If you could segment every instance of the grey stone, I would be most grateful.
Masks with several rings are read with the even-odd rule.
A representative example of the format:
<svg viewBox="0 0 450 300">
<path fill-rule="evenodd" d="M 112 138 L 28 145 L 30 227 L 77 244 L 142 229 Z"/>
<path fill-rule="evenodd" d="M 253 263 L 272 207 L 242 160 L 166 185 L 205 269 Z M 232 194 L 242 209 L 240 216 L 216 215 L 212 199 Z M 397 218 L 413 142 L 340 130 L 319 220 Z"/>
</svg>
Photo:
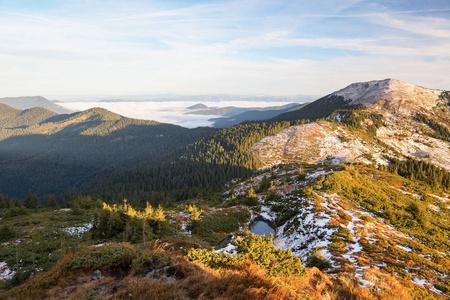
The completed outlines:
<svg viewBox="0 0 450 300">
<path fill-rule="evenodd" d="M 176 282 L 176 279 L 173 277 L 163 277 L 161 280 L 161 282 L 169 283 L 174 282 Z"/>
<path fill-rule="evenodd" d="M 96 281 L 94 282 L 101 280 L 103 276 L 102 275 L 100 270 L 97 270 L 93 272 L 94 276 L 93 274 L 92 281 Z"/>
<path fill-rule="evenodd" d="M 106 291 L 107 285 L 105 284 L 103 284 L 99 286 L 98 289 L 103 292 L 105 289 Z"/>
</svg>

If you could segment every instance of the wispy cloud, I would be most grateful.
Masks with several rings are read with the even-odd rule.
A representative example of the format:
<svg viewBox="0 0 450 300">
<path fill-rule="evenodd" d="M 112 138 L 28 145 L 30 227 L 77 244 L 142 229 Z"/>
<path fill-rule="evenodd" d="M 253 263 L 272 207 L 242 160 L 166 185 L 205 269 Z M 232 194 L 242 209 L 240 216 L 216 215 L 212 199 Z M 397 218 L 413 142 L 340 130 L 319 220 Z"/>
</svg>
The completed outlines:
<svg viewBox="0 0 450 300">
<path fill-rule="evenodd" d="M 36 94 L 51 97 L 153 93 L 251 93 L 296 94 L 301 93 L 322 94 L 354 81 L 392 77 L 431 87 L 444 88 L 450 86 L 450 79 L 445 75 L 450 66 L 450 5 L 439 1 L 422 10 L 419 4 L 399 9 L 379 2 L 326 0 L 319 3 L 309 1 L 261 1 L 243 0 L 214 2 L 128 1 L 112 1 L 106 5 L 100 1 L 76 1 L 52 2 L 43 9 L 22 7 L 0 7 L 0 55 L 2 96 Z M 320 60 L 310 55 L 311 49 L 326 49 Z M 287 52 L 296 54 L 287 57 Z"/>
</svg>

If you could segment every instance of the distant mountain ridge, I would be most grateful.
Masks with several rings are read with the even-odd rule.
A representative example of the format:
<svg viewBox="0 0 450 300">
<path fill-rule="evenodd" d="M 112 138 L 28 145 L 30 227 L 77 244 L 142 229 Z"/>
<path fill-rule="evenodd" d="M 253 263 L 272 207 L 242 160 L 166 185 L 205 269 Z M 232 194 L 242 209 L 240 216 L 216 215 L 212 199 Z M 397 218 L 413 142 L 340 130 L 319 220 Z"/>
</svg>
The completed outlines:
<svg viewBox="0 0 450 300">
<path fill-rule="evenodd" d="M 41 107 L 34 107 L 29 109 L 23 110 L 16 109 L 8 105 L 4 104 L 0 104 L 0 114 L 2 117 L 0 120 L 0 128 L 9 128 L 29 126 L 35 124 L 37 124 L 57 115 L 55 112 L 46 109 Z"/>
<path fill-rule="evenodd" d="M 144 193 L 150 194 L 154 191 L 187 187 L 214 185 L 218 183 L 224 183 L 237 177 L 251 176 L 253 170 L 263 167 L 270 167 L 281 163 L 298 162 L 332 164 L 340 164 L 344 162 L 357 162 L 379 165 L 389 164 L 389 158 L 402 159 L 410 158 L 421 159 L 446 169 L 450 170 L 449 134 L 450 124 L 450 105 L 443 91 L 438 97 L 435 92 L 431 93 L 433 105 L 430 109 L 418 103 L 413 110 L 404 115 L 392 109 L 379 110 L 375 104 L 390 99 L 387 97 L 367 100 L 362 96 L 367 94 L 367 90 L 374 86 L 381 90 L 386 89 L 385 84 L 392 81 L 387 80 L 376 84 L 359 83 L 352 86 L 351 91 L 356 86 L 361 87 L 361 93 L 351 93 L 353 98 L 347 98 L 343 95 L 332 93 L 294 111 L 287 112 L 269 120 L 249 122 L 223 129 L 201 140 L 182 149 L 175 155 L 160 161 L 158 166 L 147 164 L 138 169 L 113 176 L 107 182 L 114 182 L 116 186 L 108 185 L 109 189 L 131 193 L 137 182 L 148 182 L 150 178 L 158 177 Z M 364 99 L 364 103 L 352 104 L 353 99 Z M 375 103 L 372 107 L 366 107 L 365 103 L 371 103 Z M 409 90 L 409 84 L 400 84 Z M 397 89 L 398 96 L 403 91 Z M 420 89 L 411 88 L 421 93 Z"/>
<path fill-rule="evenodd" d="M 240 123 L 245 122 L 257 121 L 268 120 L 277 116 L 284 113 L 297 110 L 308 104 L 306 103 L 297 104 L 293 103 L 282 106 L 274 107 L 269 107 L 261 109 L 250 109 L 242 113 L 238 114 L 228 117 L 220 118 L 214 118 L 209 120 L 214 122 L 212 127 L 219 128 L 225 128 L 240 124 Z"/>
<path fill-rule="evenodd" d="M 41 107 L 55 112 L 61 114 L 67 113 L 71 113 L 72 111 L 66 109 L 58 105 L 54 102 L 40 96 L 24 96 L 22 97 L 10 97 L 0 98 L 0 103 L 8 105 L 17 109 L 24 110 L 29 109 L 35 107 Z"/>
<path fill-rule="evenodd" d="M 132 168 L 137 165 L 163 156 L 212 132 L 211 128 L 187 129 L 179 126 L 151 121 L 126 118 L 102 108 L 94 108 L 71 114 L 58 114 L 43 108 L 33 108 L 22 111 L 0 103 L 0 194 L 4 193 L 12 197 L 25 197 L 29 190 L 39 195 L 60 194 L 73 191 L 94 178 L 104 177 L 118 169 Z"/>
<path fill-rule="evenodd" d="M 187 114 L 201 115 L 220 115 L 224 117 L 208 119 L 213 122 L 212 126 L 216 128 L 227 128 L 239 124 L 243 122 L 267 120 L 289 111 L 293 111 L 299 109 L 305 105 L 305 103 L 290 103 L 286 105 L 262 107 L 237 107 L 233 106 L 219 107 L 209 107 L 203 104 L 197 104 L 187 108 L 190 110 Z"/>
<path fill-rule="evenodd" d="M 27 128 L 6 129 L 1 131 L 0 156 L 8 150 L 8 155 L 20 153 L 28 148 L 41 157 L 57 155 L 62 163 L 66 160 L 78 161 L 80 155 L 86 155 L 87 160 L 105 162 L 102 166 L 94 164 L 87 178 L 92 179 L 104 170 L 113 175 L 113 169 L 122 171 L 125 165 L 128 169 L 122 175 L 109 177 L 104 181 L 98 180 L 94 189 L 100 194 L 108 193 L 114 183 L 116 191 L 131 193 L 138 187 L 141 193 L 195 186 L 204 186 L 223 183 L 233 178 L 248 175 L 256 168 L 292 160 L 314 163 L 341 163 L 345 161 L 386 164 L 388 155 L 398 158 L 409 157 L 420 158 L 450 170 L 449 135 L 450 123 L 449 100 L 441 90 L 429 90 L 394 80 L 388 79 L 365 83 L 356 83 L 319 99 L 298 109 L 281 114 L 269 120 L 247 123 L 220 130 L 201 128 L 190 130 L 176 126 L 149 121 L 129 119 L 103 109 L 95 108 L 82 112 L 69 115 L 57 115 L 34 125 L 23 125 Z M 6 169 L 0 168 L 0 174 L 4 176 L 17 165 L 10 161 Z M 18 114 L 13 108 L 5 108 L 9 113 Z M 160 158 L 155 166 L 154 158 Z M 161 184 L 163 178 L 168 184 Z M 95 144 L 94 150 L 89 148 Z M 22 179 L 27 177 L 21 173 Z"/>
</svg>

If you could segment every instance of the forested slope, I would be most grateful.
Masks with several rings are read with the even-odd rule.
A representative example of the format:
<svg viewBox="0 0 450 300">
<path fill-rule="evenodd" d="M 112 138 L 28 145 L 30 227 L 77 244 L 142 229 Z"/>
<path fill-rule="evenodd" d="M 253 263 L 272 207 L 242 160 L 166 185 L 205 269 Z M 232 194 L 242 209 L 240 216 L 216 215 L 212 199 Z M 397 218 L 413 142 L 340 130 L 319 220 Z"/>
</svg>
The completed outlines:
<svg viewBox="0 0 450 300">
<path fill-rule="evenodd" d="M 8 122 L 4 122 L 0 131 L 0 192 L 10 196 L 24 198 L 30 191 L 39 195 L 58 194 L 74 191 L 82 185 L 92 179 L 105 176 L 115 171 L 133 167 L 166 155 L 178 148 L 197 140 L 213 131 L 209 128 L 188 129 L 178 126 L 149 121 L 126 118 L 103 109 L 96 108 L 69 115 L 58 115 L 42 108 L 35 108 L 24 111 L 20 111 L 2 105 L 2 115 L 8 116 Z"/>
</svg>

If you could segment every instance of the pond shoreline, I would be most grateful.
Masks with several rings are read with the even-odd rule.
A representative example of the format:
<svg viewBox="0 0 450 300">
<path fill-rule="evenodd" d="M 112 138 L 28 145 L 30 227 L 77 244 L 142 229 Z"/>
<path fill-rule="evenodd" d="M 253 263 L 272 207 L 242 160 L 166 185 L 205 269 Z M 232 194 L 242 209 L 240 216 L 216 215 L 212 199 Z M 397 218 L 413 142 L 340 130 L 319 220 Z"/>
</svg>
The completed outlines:
<svg viewBox="0 0 450 300">
<path fill-rule="evenodd" d="M 270 236 L 269 235 L 271 232 L 275 238 L 276 234 L 276 227 L 272 221 L 267 219 L 266 219 L 260 215 L 256 217 L 250 222 L 249 227 L 250 232 L 254 233 L 254 234 Z"/>
</svg>

